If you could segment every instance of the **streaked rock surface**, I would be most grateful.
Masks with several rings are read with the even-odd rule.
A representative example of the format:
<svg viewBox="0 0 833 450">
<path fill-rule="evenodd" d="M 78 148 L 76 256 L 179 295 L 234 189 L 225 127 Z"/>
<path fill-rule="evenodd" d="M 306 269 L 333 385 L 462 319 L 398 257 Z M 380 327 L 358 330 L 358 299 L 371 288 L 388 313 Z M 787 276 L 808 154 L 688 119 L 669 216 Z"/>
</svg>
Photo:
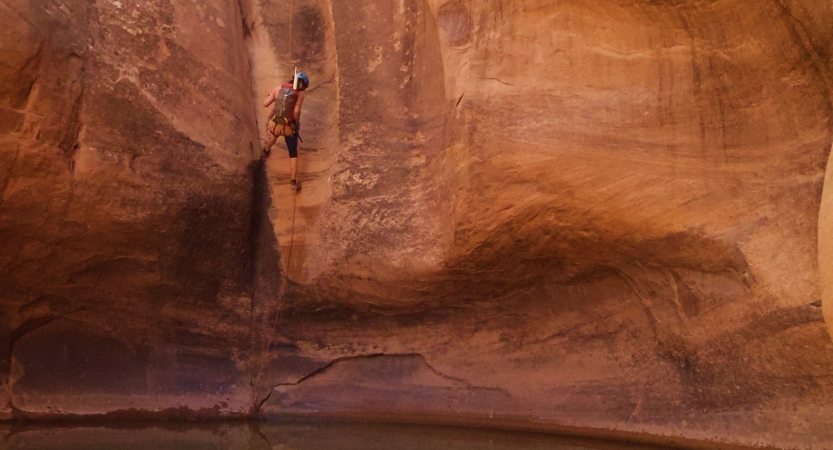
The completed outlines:
<svg viewBox="0 0 833 450">
<path fill-rule="evenodd" d="M 187 2 L 9 3 L 1 7 L 15 14 L 3 35 L 1 176 L 0 233 L 10 250 L 0 255 L 4 339 L 9 343 L 6 413 L 31 416 L 129 411 L 193 414 L 294 413 L 487 423 L 505 420 L 746 444 L 823 449 L 833 444 L 833 345 L 821 312 L 830 310 L 830 224 L 825 175 L 831 144 L 831 48 L 833 12 L 823 4 L 731 0 L 699 3 L 410 0 L 355 2 L 318 0 L 219 0 L 206 5 Z M 255 165 L 267 110 L 259 106 L 268 89 L 288 79 L 297 65 L 314 81 L 304 109 L 300 193 L 289 191 L 286 152 L 277 147 L 261 169 Z"/>
<path fill-rule="evenodd" d="M 40 1 L 11 1 L 0 4 L 2 27 L 0 109 L 5 117 L 0 142 L 0 335 L 3 414 L 67 414 L 105 413 L 117 409 L 140 408 L 152 411 L 177 407 L 231 409 L 236 396 L 248 403 L 247 379 L 236 370 L 236 353 L 248 343 L 251 296 L 252 160 L 257 146 L 248 66 L 237 5 L 228 2 Z"/>
</svg>

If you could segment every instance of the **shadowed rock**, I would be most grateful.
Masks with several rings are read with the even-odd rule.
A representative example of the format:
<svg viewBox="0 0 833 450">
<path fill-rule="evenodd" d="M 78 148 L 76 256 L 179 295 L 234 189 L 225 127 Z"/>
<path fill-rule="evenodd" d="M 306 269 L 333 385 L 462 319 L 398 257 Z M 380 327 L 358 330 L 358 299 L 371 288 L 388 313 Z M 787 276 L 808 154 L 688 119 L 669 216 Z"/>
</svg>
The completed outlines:
<svg viewBox="0 0 833 450">
<path fill-rule="evenodd" d="M 3 5 L 0 89 L 0 391 L 3 417 L 195 411 L 219 415 L 304 413 L 381 419 L 531 423 L 582 430 L 612 430 L 737 444 L 826 449 L 833 440 L 833 346 L 822 314 L 829 311 L 829 201 L 824 177 L 831 144 L 831 11 L 810 3 L 744 0 L 693 2 L 400 0 L 355 3 L 318 0 L 164 1 L 153 5 L 128 1 L 96 3 L 16 0 Z M 288 79 L 297 66 L 313 78 L 304 108 L 300 167 L 303 192 L 289 190 L 287 155 L 279 148 L 259 163 L 266 109 L 260 105 L 265 92 Z"/>
</svg>

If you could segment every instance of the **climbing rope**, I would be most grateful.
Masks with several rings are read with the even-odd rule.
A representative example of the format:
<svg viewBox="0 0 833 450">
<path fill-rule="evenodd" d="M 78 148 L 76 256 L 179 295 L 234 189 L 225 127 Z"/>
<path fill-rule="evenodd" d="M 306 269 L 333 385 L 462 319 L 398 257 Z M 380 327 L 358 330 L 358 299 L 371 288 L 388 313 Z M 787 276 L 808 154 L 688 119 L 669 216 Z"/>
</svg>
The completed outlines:
<svg viewBox="0 0 833 450">
<path fill-rule="evenodd" d="M 291 261 L 292 250 L 294 241 L 295 218 L 296 208 L 297 190 L 293 196 L 293 212 L 290 245 L 287 260 L 287 265 L 286 272 L 284 275 L 286 281 L 288 281 L 288 274 Z M 290 62 L 294 65 L 294 57 L 292 49 L 293 25 L 294 7 L 293 9 L 294 0 L 290 0 L 289 15 L 289 50 Z M 296 164 L 296 175 L 297 177 L 298 168 Z M 297 72 L 296 68 L 295 72 Z"/>
<path fill-rule="evenodd" d="M 287 258 L 287 262 L 278 299 L 278 310 L 273 328 L 273 333 L 269 340 L 271 341 L 274 337 L 280 312 L 279 306 L 283 299 L 283 295 L 286 289 L 285 286 L 288 285 L 289 279 L 288 275 L 291 265 L 291 259 L 294 242 L 295 221 L 297 209 L 297 197 L 298 191 L 293 191 L 292 221 L 290 239 L 289 249 Z M 289 51 L 290 61 L 294 64 L 292 48 L 292 40 L 293 34 L 292 30 L 293 22 L 294 10 L 293 6 L 294 0 L 290 0 L 289 15 Z M 297 177 L 299 169 L 296 161 L 296 177 Z M 297 77 L 297 68 L 295 71 Z"/>
<path fill-rule="evenodd" d="M 250 414 L 256 414 L 262 405 L 271 396 L 271 387 L 268 394 L 262 399 L 258 401 L 259 392 L 263 390 L 264 376 L 264 371 L 268 360 L 269 350 L 277 332 L 277 326 L 279 322 L 282 309 L 281 306 L 288 286 L 289 280 L 288 274 L 291 266 L 291 259 L 294 242 L 295 223 L 297 210 L 297 191 L 293 192 L 292 220 L 289 247 L 286 266 L 284 272 L 281 277 L 281 282 L 276 300 L 272 311 L 267 310 L 266 321 L 274 311 L 275 316 L 272 326 L 271 332 L 268 337 L 264 342 L 263 350 L 260 355 L 260 362 L 259 367 L 252 381 L 252 389 Z M 290 0 L 289 5 L 289 51 L 290 61 L 294 63 L 292 50 L 293 22 L 294 1 Z M 296 175 L 298 168 L 296 165 Z"/>
</svg>

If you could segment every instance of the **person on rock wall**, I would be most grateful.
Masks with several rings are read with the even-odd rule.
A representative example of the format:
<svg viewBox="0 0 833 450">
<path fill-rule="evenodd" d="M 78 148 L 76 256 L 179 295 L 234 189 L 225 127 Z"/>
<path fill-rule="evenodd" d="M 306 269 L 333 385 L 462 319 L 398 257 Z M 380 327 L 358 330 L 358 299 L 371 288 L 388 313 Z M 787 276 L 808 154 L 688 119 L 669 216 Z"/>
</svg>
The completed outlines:
<svg viewBox="0 0 833 450">
<path fill-rule="evenodd" d="M 309 85 L 309 78 L 304 72 L 298 72 L 292 80 L 272 90 L 263 102 L 264 108 L 274 104 L 272 112 L 266 125 L 267 132 L 270 137 L 263 152 L 263 157 L 268 157 L 273 146 L 279 137 L 284 136 L 290 159 L 290 165 L 291 189 L 296 190 L 300 187 L 296 179 L 298 148 L 301 112 L 305 91 Z"/>
</svg>

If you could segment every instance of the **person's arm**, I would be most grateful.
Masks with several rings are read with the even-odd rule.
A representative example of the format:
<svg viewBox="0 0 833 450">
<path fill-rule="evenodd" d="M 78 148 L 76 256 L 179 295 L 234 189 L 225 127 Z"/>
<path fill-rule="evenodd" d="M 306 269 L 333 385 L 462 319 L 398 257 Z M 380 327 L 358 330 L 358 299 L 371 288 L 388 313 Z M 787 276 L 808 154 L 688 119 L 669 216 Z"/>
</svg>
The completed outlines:
<svg viewBox="0 0 833 450">
<path fill-rule="evenodd" d="M 269 93 L 269 94 L 266 98 L 263 103 L 263 107 L 267 107 L 271 105 L 275 100 L 276 98 L 274 90 Z"/>
<path fill-rule="evenodd" d="M 300 124 L 301 112 L 302 105 L 305 97 L 305 92 L 300 90 L 298 99 L 295 106 L 294 115 L 296 122 L 296 123 Z"/>
</svg>

